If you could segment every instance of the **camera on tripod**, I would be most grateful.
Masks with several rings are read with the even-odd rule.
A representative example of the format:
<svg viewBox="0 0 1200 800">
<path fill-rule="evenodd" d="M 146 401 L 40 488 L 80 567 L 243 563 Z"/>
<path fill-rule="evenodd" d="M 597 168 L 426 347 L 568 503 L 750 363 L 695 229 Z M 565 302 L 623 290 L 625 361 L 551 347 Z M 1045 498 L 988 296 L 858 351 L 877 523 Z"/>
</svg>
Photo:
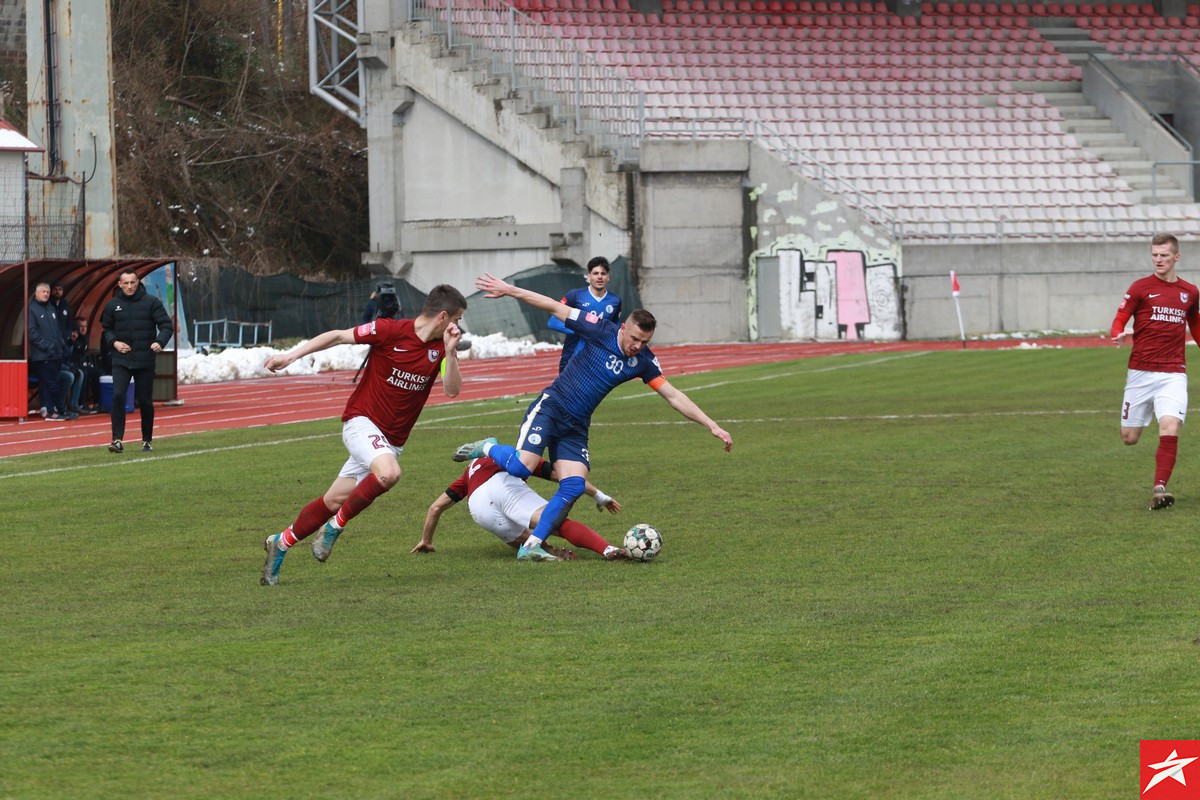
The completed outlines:
<svg viewBox="0 0 1200 800">
<path fill-rule="evenodd" d="M 376 318 L 394 319 L 400 314 L 401 308 L 397 292 L 393 284 L 387 283 L 382 283 L 377 286 L 376 293 Z"/>
</svg>

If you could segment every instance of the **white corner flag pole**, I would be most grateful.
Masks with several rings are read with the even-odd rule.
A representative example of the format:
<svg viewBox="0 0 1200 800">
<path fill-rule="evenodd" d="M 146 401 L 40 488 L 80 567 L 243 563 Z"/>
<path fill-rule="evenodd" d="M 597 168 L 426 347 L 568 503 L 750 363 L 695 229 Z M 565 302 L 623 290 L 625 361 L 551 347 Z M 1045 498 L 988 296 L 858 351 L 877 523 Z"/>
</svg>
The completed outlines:
<svg viewBox="0 0 1200 800">
<path fill-rule="evenodd" d="M 953 269 L 950 274 L 952 285 L 952 294 L 955 304 L 958 323 L 960 330 L 960 339 L 962 343 L 962 349 L 966 348 L 965 334 L 959 300 L 960 288 L 956 273 Z"/>
</svg>

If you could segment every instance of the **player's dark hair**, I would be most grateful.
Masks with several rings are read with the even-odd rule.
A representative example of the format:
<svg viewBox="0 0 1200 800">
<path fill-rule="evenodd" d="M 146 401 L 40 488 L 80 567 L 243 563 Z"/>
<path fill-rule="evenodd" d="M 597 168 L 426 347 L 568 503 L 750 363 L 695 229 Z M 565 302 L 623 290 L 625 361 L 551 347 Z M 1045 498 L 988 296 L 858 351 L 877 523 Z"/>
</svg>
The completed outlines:
<svg viewBox="0 0 1200 800">
<path fill-rule="evenodd" d="M 467 309 L 467 301 L 461 292 L 453 286 L 446 284 L 439 284 L 430 290 L 426 298 L 421 314 L 425 316 L 435 316 L 443 311 L 453 315 L 456 311 Z"/>
<path fill-rule="evenodd" d="M 596 267 L 602 267 L 606 273 L 610 271 L 610 265 L 608 259 L 603 256 L 595 256 L 588 262 L 586 271 L 589 273 Z"/>
<path fill-rule="evenodd" d="M 656 327 L 656 320 L 652 313 L 644 309 L 635 309 L 629 316 L 626 321 L 645 331 L 654 331 Z"/>
<path fill-rule="evenodd" d="M 1152 240 L 1152 246 L 1170 245 L 1175 253 L 1179 253 L 1179 244 L 1177 239 L 1174 235 L 1165 233 L 1159 233 L 1154 236 Z"/>
</svg>

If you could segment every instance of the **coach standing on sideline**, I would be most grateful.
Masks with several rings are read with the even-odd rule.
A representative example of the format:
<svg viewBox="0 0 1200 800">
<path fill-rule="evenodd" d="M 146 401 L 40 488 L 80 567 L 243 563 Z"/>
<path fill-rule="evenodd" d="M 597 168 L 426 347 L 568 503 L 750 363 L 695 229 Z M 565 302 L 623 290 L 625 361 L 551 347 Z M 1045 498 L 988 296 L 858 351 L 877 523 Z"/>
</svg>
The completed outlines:
<svg viewBox="0 0 1200 800">
<path fill-rule="evenodd" d="M 125 397 L 131 377 L 135 383 L 135 397 L 141 418 L 142 448 L 144 452 L 152 452 L 154 410 L 152 402 L 156 356 L 170 340 L 173 332 L 172 321 L 161 302 L 146 291 L 135 271 L 128 270 L 119 275 L 117 295 L 105 306 L 102 314 L 103 340 L 112 350 L 113 399 L 111 403 L 111 413 L 113 442 L 108 446 L 109 452 L 120 453 L 124 451 L 123 442 L 126 418 Z"/>
</svg>

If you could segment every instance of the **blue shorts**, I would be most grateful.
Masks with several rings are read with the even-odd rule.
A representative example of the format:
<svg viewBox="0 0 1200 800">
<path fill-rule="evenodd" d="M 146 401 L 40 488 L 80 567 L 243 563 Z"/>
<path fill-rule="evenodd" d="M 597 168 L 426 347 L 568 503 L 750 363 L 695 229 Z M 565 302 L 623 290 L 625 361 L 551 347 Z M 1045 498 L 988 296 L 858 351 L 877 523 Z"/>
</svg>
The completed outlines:
<svg viewBox="0 0 1200 800">
<path fill-rule="evenodd" d="M 558 408 L 552 397 L 543 393 L 530 404 L 520 430 L 516 446 L 518 450 L 534 453 L 540 457 L 548 447 L 550 464 L 562 460 L 581 462 L 590 468 L 590 459 L 588 451 L 588 426 L 574 422 Z"/>
</svg>

